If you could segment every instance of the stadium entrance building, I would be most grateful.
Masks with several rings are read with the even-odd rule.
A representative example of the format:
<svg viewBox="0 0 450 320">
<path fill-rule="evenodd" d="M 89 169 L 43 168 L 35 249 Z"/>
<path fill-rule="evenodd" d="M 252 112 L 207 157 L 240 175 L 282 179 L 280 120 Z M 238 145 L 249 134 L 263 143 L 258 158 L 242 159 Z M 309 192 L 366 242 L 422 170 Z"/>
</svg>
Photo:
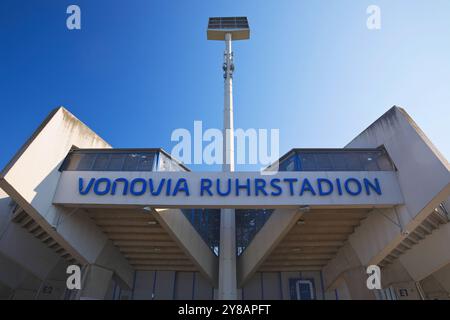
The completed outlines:
<svg viewBox="0 0 450 320">
<path fill-rule="evenodd" d="M 161 149 L 115 149 L 63 107 L 52 112 L 0 173 L 0 299 L 285 299 L 300 300 L 323 299 L 419 299 L 450 298 L 450 234 L 449 213 L 450 179 L 449 164 L 403 109 L 394 106 L 342 149 L 292 149 L 264 173 L 234 171 L 232 76 L 234 69 L 231 41 L 249 39 L 249 30 L 246 17 L 210 18 L 207 34 L 209 40 L 225 40 L 224 70 L 224 163 L 222 172 L 193 172 Z M 82 267 L 81 289 L 76 290 L 66 287 L 67 268 L 73 265 Z M 381 267 L 381 288 L 374 290 L 367 287 L 367 268 L 374 265 Z"/>
<path fill-rule="evenodd" d="M 115 149 L 64 108 L 53 111 L 2 171 L 0 182 L 0 299 L 217 299 L 220 249 L 220 208 L 235 208 L 237 299 L 419 299 L 448 298 L 450 290 L 450 226 L 448 220 L 450 185 L 449 164 L 402 108 L 393 107 L 342 149 L 293 149 L 279 160 L 279 172 L 269 175 L 252 172 L 192 172 L 161 149 Z M 73 263 L 82 267 L 82 290 L 68 290 L 66 268 Z M 382 290 L 368 290 L 366 268 L 370 265 L 381 266 Z"/>
</svg>

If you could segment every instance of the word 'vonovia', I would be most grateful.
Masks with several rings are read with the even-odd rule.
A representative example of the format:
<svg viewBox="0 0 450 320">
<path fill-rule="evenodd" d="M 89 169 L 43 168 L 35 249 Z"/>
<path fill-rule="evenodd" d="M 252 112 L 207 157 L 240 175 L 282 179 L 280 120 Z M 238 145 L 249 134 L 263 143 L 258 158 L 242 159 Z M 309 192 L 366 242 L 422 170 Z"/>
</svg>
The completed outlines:
<svg viewBox="0 0 450 320">
<path fill-rule="evenodd" d="M 136 196 L 148 195 L 153 196 L 190 196 L 193 191 L 202 196 L 272 196 L 276 197 L 285 194 L 292 196 L 310 195 L 315 196 L 327 196 L 332 194 L 357 196 L 364 192 L 368 196 L 374 193 L 378 195 L 382 194 L 381 186 L 378 178 L 370 179 L 366 178 L 360 179 L 356 178 L 336 179 L 319 178 L 311 180 L 307 178 L 302 179 L 294 178 L 274 178 L 270 179 L 254 178 L 239 179 L 239 178 L 218 179 L 200 178 L 198 190 L 192 190 L 188 180 L 184 178 L 173 179 L 169 178 L 153 179 L 136 178 L 131 180 L 121 177 L 114 179 L 104 177 L 98 178 L 91 178 L 87 181 L 80 177 L 78 189 L 81 195 L 86 195 L 92 192 L 98 196 L 111 195 L 125 196 L 129 195 Z"/>
</svg>

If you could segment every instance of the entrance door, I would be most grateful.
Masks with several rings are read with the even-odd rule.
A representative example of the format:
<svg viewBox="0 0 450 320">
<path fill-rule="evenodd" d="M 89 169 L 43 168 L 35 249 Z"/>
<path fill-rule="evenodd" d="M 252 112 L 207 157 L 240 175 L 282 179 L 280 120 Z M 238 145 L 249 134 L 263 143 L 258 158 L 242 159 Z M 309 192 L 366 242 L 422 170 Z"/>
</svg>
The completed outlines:
<svg viewBox="0 0 450 320">
<path fill-rule="evenodd" d="M 298 278 L 294 279 L 290 279 L 289 284 L 290 282 L 290 290 L 291 300 L 314 300 L 314 286 L 313 279 L 301 279 Z"/>
</svg>

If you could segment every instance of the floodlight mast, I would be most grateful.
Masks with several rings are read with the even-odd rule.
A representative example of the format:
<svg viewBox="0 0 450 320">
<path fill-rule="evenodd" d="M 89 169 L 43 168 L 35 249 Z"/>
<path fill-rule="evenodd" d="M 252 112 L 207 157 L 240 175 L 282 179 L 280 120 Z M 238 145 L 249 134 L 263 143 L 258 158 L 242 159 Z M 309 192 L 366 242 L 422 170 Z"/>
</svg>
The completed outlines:
<svg viewBox="0 0 450 320">
<path fill-rule="evenodd" d="M 230 172 L 234 171 L 234 130 L 233 99 L 232 80 L 234 68 L 232 46 L 232 33 L 225 33 L 225 43 L 226 45 L 224 55 L 224 63 L 223 67 L 224 73 L 224 132 L 223 155 L 223 164 L 222 171 L 226 172 Z"/>
<path fill-rule="evenodd" d="M 221 300 L 237 300 L 237 294 L 236 256 L 236 238 L 235 213 L 234 209 L 225 208 L 221 209 L 220 230 L 219 270 L 219 277 L 218 298 Z M 232 35 L 228 32 L 225 36 L 226 47 L 224 56 L 225 60 L 223 68 L 224 70 L 224 121 L 223 158 L 222 171 L 226 172 L 230 172 L 234 171 L 234 135 L 233 112 L 232 79 L 232 46 L 231 48 Z"/>
<path fill-rule="evenodd" d="M 249 39 L 249 29 L 246 17 L 229 17 L 225 18 L 209 18 L 207 36 L 208 40 L 225 40 L 224 62 L 223 66 L 224 76 L 224 95 L 223 154 L 222 172 L 234 172 L 234 134 L 233 111 L 233 97 L 232 82 L 234 67 L 232 45 L 232 40 L 240 40 Z M 221 209 L 220 230 L 219 273 L 218 299 L 223 300 L 237 300 L 236 252 L 236 237 L 235 210 L 228 208 Z"/>
</svg>

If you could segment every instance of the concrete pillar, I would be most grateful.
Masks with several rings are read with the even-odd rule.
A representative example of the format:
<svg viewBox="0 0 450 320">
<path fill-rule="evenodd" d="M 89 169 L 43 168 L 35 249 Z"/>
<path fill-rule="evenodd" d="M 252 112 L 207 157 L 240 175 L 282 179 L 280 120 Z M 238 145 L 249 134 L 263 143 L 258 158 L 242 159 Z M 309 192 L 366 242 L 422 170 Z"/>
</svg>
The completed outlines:
<svg viewBox="0 0 450 320">
<path fill-rule="evenodd" d="M 88 265 L 84 272 L 83 279 L 82 287 L 79 293 L 78 298 L 81 300 L 102 300 L 106 297 L 110 283 L 114 272 L 110 270 L 97 265 Z"/>
<path fill-rule="evenodd" d="M 234 209 L 222 209 L 221 212 L 220 244 L 219 267 L 219 286 L 218 299 L 237 299 L 237 288 L 236 265 L 236 249 L 235 226 L 235 216 Z"/>
</svg>

